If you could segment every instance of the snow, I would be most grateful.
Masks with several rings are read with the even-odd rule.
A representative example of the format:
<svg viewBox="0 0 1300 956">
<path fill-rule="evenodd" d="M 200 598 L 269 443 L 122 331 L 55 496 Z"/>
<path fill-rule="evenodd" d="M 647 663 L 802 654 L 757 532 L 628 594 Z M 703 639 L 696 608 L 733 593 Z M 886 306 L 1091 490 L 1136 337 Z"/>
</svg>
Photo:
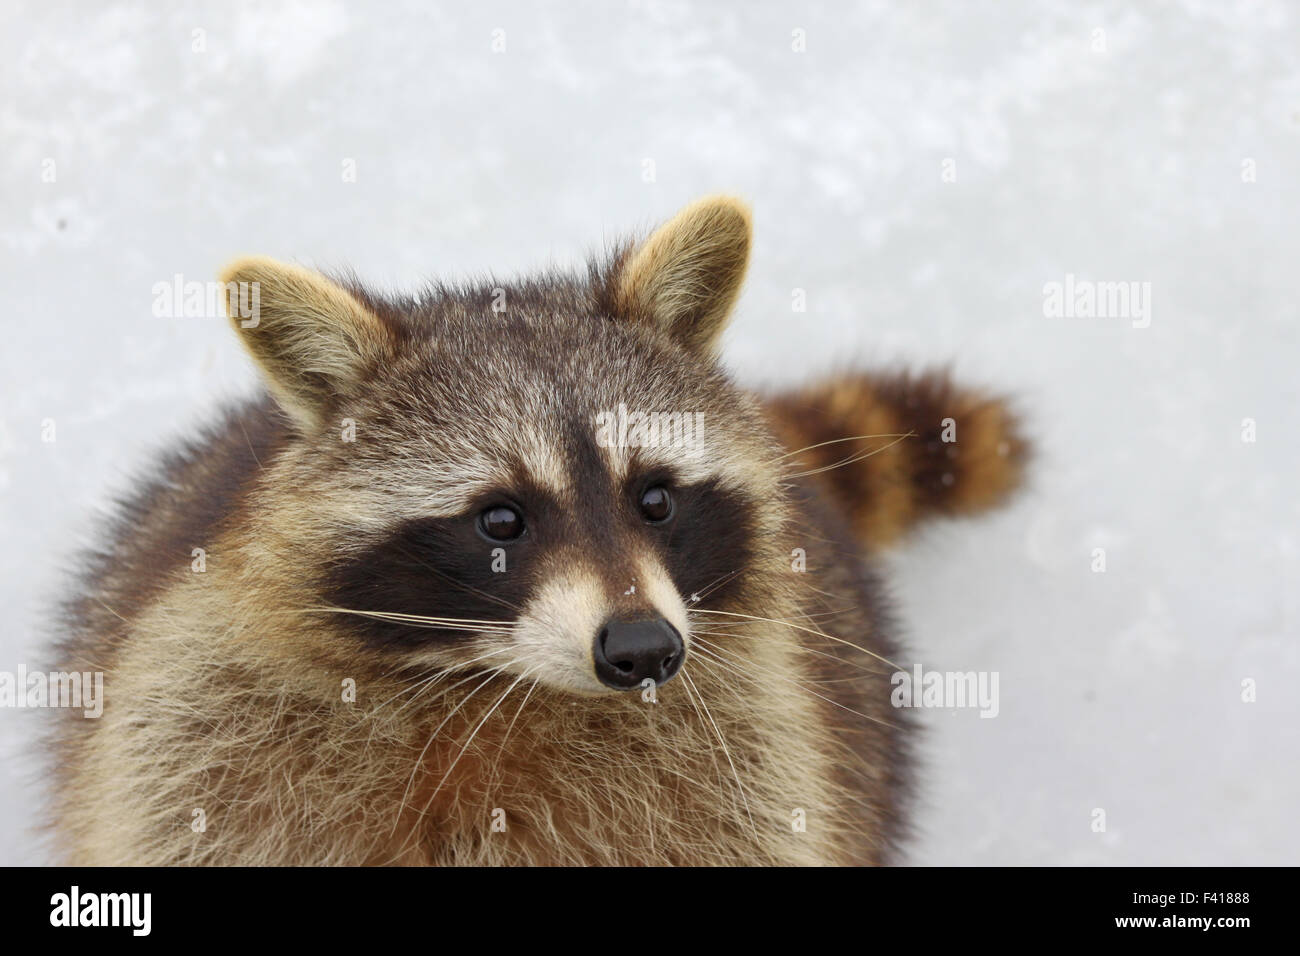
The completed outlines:
<svg viewBox="0 0 1300 956">
<path fill-rule="evenodd" d="M 76 543 L 146 455 L 252 384 L 251 371 L 221 319 L 154 317 L 154 283 L 209 278 L 232 255 L 255 251 L 356 272 L 385 287 L 409 287 L 426 277 L 569 264 L 630 228 L 645 228 L 701 193 L 730 190 L 754 201 L 757 239 L 749 282 L 725 348 L 735 372 L 750 383 L 790 383 L 849 362 L 951 364 L 956 375 L 1012 393 L 1040 450 L 1031 490 L 991 518 L 932 527 L 888 561 L 913 658 L 929 669 L 998 671 L 1000 714 L 927 712 L 922 795 L 908 862 L 919 864 L 1295 864 L 1300 856 L 1300 659 L 1296 647 L 1300 441 L 1295 223 L 1300 206 L 1300 24 L 1285 2 L 923 4 L 529 4 L 326 3 L 7 5 L 0 34 L 0 250 L 0 373 L 0 670 L 43 663 L 51 601 Z M 0 863 L 41 862 L 44 850 L 30 831 L 43 798 L 28 748 L 38 715 L 0 709 Z M 1150 325 L 1126 317 L 1049 318 L 1043 287 L 1075 281 L 1150 283 Z M 792 312 L 794 289 L 805 290 L 807 312 Z M 1254 680 L 1258 699 L 1243 703 L 1242 681 Z"/>
</svg>

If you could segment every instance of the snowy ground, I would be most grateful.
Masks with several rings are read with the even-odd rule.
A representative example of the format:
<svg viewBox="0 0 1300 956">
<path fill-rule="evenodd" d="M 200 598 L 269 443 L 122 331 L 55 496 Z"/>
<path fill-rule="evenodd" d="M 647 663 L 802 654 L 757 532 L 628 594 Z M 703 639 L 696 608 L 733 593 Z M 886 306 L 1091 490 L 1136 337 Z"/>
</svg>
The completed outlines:
<svg viewBox="0 0 1300 956">
<path fill-rule="evenodd" d="M 605 238 L 652 223 L 703 191 L 734 190 L 754 200 L 757 236 L 750 281 L 727 344 L 728 361 L 749 382 L 791 382 L 840 361 L 950 362 L 959 375 L 1015 393 L 1042 451 L 1031 494 L 995 518 L 932 529 L 890 562 L 914 655 L 928 668 L 999 672 L 1001 714 L 931 712 L 915 863 L 1300 863 L 1300 728 L 1297 582 L 1300 457 L 1296 217 L 1300 210 L 1300 11 L 1285 3 L 1117 3 L 735 4 L 730 13 L 675 3 L 593 4 L 69 3 L 0 3 L 0 324 L 0 671 L 41 662 L 42 629 L 64 560 L 111 488 L 123 488 L 142 454 L 199 421 L 220 397 L 250 388 L 251 371 L 221 320 L 154 318 L 151 288 L 177 274 L 205 280 L 232 254 L 256 251 L 356 271 L 397 287 L 430 275 L 575 262 Z M 0 863 L 40 862 L 41 848 L 27 833 L 41 800 L 22 752 L 37 718 L 30 711 L 0 710 Z M 1150 283 L 1150 325 L 1142 317 L 1066 318 L 1045 316 L 1045 283 L 1076 281 Z M 792 289 L 806 289 L 807 312 L 791 312 Z M 1106 810 L 1106 833 L 1092 832 L 1093 809 Z M 1256 681 L 1257 701 L 1241 701 L 1245 679 Z M 57 441 L 42 442 L 44 420 L 54 419 Z"/>
</svg>

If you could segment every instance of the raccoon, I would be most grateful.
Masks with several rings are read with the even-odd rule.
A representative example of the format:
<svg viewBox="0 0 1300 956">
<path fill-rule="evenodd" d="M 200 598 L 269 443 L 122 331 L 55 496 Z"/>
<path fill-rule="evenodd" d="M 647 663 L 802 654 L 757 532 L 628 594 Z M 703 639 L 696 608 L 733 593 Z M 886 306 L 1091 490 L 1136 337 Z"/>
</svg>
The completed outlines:
<svg viewBox="0 0 1300 956">
<path fill-rule="evenodd" d="M 585 271 L 513 281 L 442 285 L 402 298 L 266 258 L 241 258 L 224 271 L 233 328 L 261 371 L 267 389 L 168 454 L 121 506 L 100 550 L 87 557 L 63 617 L 60 665 L 105 673 L 102 719 L 61 718 L 53 734 L 52 834 L 63 860 L 80 865 L 793 865 L 890 863 L 906 835 L 913 730 L 890 701 L 892 674 L 905 666 L 871 555 L 929 516 L 970 514 L 1003 502 L 1021 481 L 1028 448 L 1003 400 L 951 384 L 946 374 L 836 374 L 801 390 L 765 395 L 739 387 L 719 363 L 718 344 L 746 274 L 752 230 L 748 205 L 728 196 L 694 202 L 648 236 L 597 256 Z"/>
</svg>

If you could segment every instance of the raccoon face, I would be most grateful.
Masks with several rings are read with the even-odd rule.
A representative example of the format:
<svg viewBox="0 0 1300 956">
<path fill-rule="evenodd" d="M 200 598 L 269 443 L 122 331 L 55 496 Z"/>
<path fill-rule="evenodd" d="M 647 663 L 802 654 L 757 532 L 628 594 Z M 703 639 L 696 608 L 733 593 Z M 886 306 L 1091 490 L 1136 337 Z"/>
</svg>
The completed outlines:
<svg viewBox="0 0 1300 956">
<path fill-rule="evenodd" d="M 748 255 L 749 219 L 746 207 L 726 198 L 692 204 L 643 243 L 580 279 L 549 278 L 501 288 L 438 289 L 421 299 L 394 302 L 264 258 L 239 260 L 223 276 L 233 299 L 239 288 L 259 290 L 257 315 L 232 320 L 299 435 L 261 483 L 255 522 L 259 553 L 271 556 L 348 639 L 399 668 L 480 670 L 531 678 L 574 694 L 600 694 L 664 683 L 676 674 L 692 648 L 689 609 L 737 601 L 768 552 L 781 516 L 775 447 L 755 401 L 733 386 L 714 360 L 715 345 L 738 293 Z"/>
</svg>

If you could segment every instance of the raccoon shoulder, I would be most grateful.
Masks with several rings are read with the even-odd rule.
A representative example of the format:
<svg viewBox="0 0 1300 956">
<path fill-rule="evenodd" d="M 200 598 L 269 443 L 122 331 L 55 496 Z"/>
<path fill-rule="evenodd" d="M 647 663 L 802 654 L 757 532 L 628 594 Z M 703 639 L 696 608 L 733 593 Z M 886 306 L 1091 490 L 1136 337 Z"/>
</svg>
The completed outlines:
<svg viewBox="0 0 1300 956">
<path fill-rule="evenodd" d="M 262 467 L 286 445 L 292 433 L 289 421 L 267 396 L 228 407 L 219 418 L 196 435 L 165 450 L 113 504 L 107 521 L 96 532 L 89 548 L 74 565 L 76 581 L 62 614 L 67 629 L 63 649 L 102 663 L 101 656 L 89 654 L 92 643 L 101 649 L 179 576 L 202 570 L 208 548 L 222 530 L 239 520 L 240 513 Z"/>
</svg>

